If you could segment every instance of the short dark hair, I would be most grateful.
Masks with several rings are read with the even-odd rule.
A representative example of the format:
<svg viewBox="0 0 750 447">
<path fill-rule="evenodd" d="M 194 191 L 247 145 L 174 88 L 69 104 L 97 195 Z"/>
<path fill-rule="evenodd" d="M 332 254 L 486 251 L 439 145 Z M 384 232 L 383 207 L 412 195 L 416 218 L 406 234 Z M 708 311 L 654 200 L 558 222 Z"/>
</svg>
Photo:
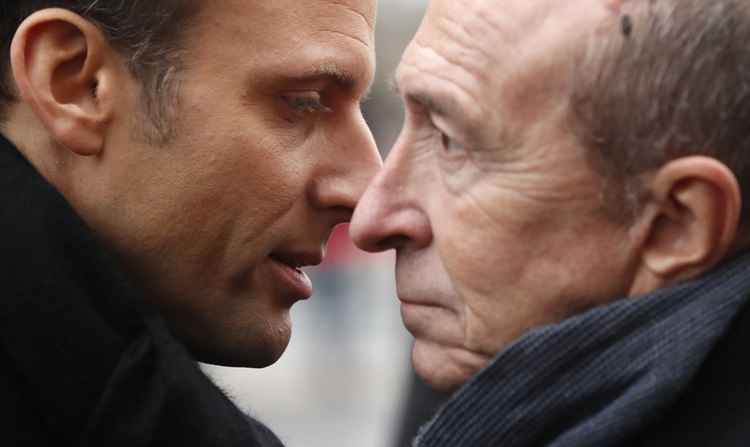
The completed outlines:
<svg viewBox="0 0 750 447">
<path fill-rule="evenodd" d="M 696 154 L 710 156 L 724 163 L 737 176 L 743 196 L 743 223 L 747 220 L 750 209 L 750 44 L 750 2 L 738 0 L 631 0 L 622 14 L 619 26 L 607 36 L 597 35 L 591 39 L 584 58 L 575 68 L 572 98 L 572 120 L 574 131 L 588 151 L 591 164 L 609 183 L 606 195 L 612 217 L 631 221 L 637 215 L 644 198 L 641 177 L 676 158 Z"/>
<path fill-rule="evenodd" d="M 10 74 L 10 44 L 17 29 L 26 18 L 35 12 L 46 8 L 57 7 L 67 9 L 85 18 L 98 26 L 114 48 L 124 57 L 131 73 L 143 86 L 142 100 L 153 128 L 149 136 L 160 140 L 169 138 L 169 101 L 164 97 L 174 93 L 173 77 L 179 66 L 179 53 L 184 21 L 194 13 L 195 0 L 14 0 L 0 2 L 0 36 L 3 54 L 0 58 L 0 119 L 9 105 L 17 100 L 17 93 Z"/>
</svg>

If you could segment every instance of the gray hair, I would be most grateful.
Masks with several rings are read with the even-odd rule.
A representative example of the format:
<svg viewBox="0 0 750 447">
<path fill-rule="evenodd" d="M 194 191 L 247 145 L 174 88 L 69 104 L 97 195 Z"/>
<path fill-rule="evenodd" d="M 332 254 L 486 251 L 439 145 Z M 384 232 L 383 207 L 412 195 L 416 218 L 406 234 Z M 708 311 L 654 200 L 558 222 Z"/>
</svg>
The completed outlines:
<svg viewBox="0 0 750 447">
<path fill-rule="evenodd" d="M 129 71 L 143 86 L 142 100 L 148 119 L 144 135 L 150 140 L 165 141 L 171 138 L 171 103 L 176 94 L 175 75 L 179 70 L 180 48 L 185 22 L 194 12 L 196 0 L 15 0 L 0 2 L 0 36 L 3 48 L 3 55 L 0 59 L 0 120 L 9 105 L 17 100 L 17 93 L 10 75 L 9 47 L 18 26 L 30 15 L 39 10 L 54 7 L 65 8 L 80 15 L 98 26 L 114 48 L 125 58 Z"/>
<path fill-rule="evenodd" d="M 610 216 L 624 222 L 633 221 L 645 197 L 640 178 L 676 158 L 697 154 L 713 157 L 726 165 L 737 176 L 744 199 L 750 199 L 750 2 L 741 0 L 629 0 L 618 28 L 608 36 L 598 36 L 592 39 L 583 58 L 575 69 L 572 97 L 572 126 L 579 139 L 587 149 L 592 167 L 608 181 L 605 206 Z M 743 223 L 748 217 L 750 200 L 743 200 Z"/>
</svg>

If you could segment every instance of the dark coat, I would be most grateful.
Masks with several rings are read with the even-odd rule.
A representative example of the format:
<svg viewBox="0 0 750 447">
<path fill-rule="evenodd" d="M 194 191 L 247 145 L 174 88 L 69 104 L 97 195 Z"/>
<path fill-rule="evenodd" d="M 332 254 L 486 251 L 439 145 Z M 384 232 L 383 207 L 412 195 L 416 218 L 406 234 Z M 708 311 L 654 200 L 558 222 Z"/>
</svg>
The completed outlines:
<svg viewBox="0 0 750 447">
<path fill-rule="evenodd" d="M 531 447 L 551 445 L 560 447 L 689 446 L 750 446 L 750 362 L 747 353 L 750 342 L 750 252 L 744 252 L 723 262 L 705 275 L 631 299 L 620 299 L 584 312 L 558 323 L 531 330 L 497 356 L 492 363 L 463 386 L 419 434 L 415 445 L 422 447 L 511 447 Z"/>
<path fill-rule="evenodd" d="M 687 390 L 663 417 L 630 444 L 634 446 L 655 447 L 673 446 L 688 447 L 746 447 L 750 446 L 750 308 L 746 307 L 735 322 L 729 334 L 719 342 Z"/>
<path fill-rule="evenodd" d="M 0 443 L 4 447 L 25 446 L 207 446 L 282 446 L 277 438 L 265 427 L 244 414 L 203 374 L 187 352 L 169 333 L 159 315 L 141 304 L 141 293 L 126 280 L 116 262 L 96 241 L 92 233 L 65 201 L 6 140 L 0 139 Z"/>
</svg>

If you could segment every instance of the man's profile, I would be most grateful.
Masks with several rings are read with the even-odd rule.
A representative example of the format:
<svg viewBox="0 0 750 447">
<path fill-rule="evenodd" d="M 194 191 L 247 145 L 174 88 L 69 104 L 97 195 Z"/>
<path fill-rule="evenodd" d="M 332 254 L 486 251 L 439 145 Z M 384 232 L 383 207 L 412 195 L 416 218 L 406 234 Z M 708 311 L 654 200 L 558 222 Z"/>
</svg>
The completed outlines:
<svg viewBox="0 0 750 447">
<path fill-rule="evenodd" d="M 18 0 L 0 5 L 0 32 L 4 49 L 0 62 L 0 133 L 0 196 L 2 295 L 0 302 L 0 406 L 11 415 L 2 422 L 8 445 L 267 445 L 279 443 L 261 424 L 251 423 L 198 370 L 192 359 L 226 365 L 260 367 L 273 363 L 284 351 L 290 335 L 289 307 L 312 294 L 310 283 L 300 267 L 319 263 L 331 228 L 347 220 L 380 160 L 359 106 L 373 78 L 374 0 L 338 0 L 251 2 L 239 0 L 108 1 L 104 0 Z"/>
<path fill-rule="evenodd" d="M 350 229 L 356 243 L 369 251 L 396 249 L 396 277 L 403 321 L 415 338 L 412 359 L 416 371 L 435 387 L 458 392 L 416 438 L 415 446 L 482 446 L 747 445 L 750 440 L 750 387 L 747 379 L 750 366 L 743 353 L 749 329 L 750 263 L 747 256 L 750 201 L 750 52 L 750 4 L 735 0 L 528 1 L 470 0 L 433 0 L 419 31 L 404 55 L 395 80 L 407 111 L 401 136 L 358 206 Z"/>
</svg>

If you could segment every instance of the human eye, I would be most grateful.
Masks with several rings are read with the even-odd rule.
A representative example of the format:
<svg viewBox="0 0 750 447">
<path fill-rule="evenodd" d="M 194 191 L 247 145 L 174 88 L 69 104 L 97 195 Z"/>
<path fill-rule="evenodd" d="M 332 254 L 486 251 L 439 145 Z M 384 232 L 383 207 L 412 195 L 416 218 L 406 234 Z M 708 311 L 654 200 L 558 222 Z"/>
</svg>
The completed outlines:
<svg viewBox="0 0 750 447">
<path fill-rule="evenodd" d="M 442 149 L 445 153 L 452 154 L 463 153 L 466 149 L 463 145 L 443 132 L 440 132 Z"/>
<path fill-rule="evenodd" d="M 287 120 L 291 122 L 297 121 L 305 118 L 309 116 L 321 113 L 327 113 L 332 110 L 324 104 L 321 93 L 316 91 L 309 92 L 295 92 L 281 95 L 290 113 L 287 115 Z"/>
<path fill-rule="evenodd" d="M 440 151 L 445 155 L 451 157 L 462 156 L 466 154 L 467 150 L 466 146 L 447 129 L 451 129 L 454 127 L 449 125 L 447 120 L 441 117 L 432 115 L 430 118 L 431 124 L 439 139 Z"/>
</svg>

